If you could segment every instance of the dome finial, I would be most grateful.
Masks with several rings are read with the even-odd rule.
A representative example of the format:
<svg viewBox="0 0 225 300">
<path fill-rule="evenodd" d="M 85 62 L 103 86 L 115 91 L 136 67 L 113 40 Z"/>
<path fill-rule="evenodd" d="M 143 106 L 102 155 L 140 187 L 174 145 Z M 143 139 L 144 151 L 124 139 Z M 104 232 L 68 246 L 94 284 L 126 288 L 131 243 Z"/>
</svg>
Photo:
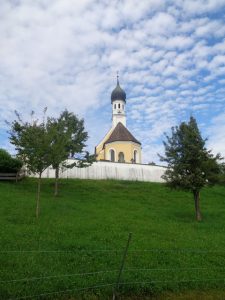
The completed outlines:
<svg viewBox="0 0 225 300">
<path fill-rule="evenodd" d="M 119 71 L 117 71 L 117 84 L 116 88 L 112 91 L 111 96 L 111 104 L 113 101 L 120 100 L 124 100 L 122 101 L 126 102 L 126 94 L 124 90 L 120 87 L 119 80 Z"/>
</svg>

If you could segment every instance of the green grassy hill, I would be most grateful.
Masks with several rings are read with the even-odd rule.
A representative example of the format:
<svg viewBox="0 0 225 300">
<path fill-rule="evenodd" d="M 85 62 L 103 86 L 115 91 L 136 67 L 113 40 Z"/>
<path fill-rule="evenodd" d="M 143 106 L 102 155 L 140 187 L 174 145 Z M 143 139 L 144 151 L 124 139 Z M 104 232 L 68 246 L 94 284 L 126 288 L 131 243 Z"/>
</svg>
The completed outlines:
<svg viewBox="0 0 225 300">
<path fill-rule="evenodd" d="M 194 217 L 194 206 L 191 194 L 168 189 L 163 184 L 119 181 L 63 180 L 60 186 L 60 195 L 56 200 L 53 196 L 53 180 L 44 180 L 41 197 L 41 212 L 39 221 L 35 220 L 35 201 L 36 183 L 35 179 L 26 179 L 18 183 L 0 183 L 0 223 L 1 229 L 0 246 L 0 299 L 81 299 L 111 299 L 113 285 L 116 280 L 124 248 L 128 237 L 128 233 L 132 231 L 132 238 L 121 280 L 120 295 L 142 295 L 140 299 L 144 299 L 144 295 L 177 294 L 203 290 L 206 296 L 209 290 L 219 291 L 219 297 L 224 296 L 225 264 L 225 187 L 205 188 L 201 194 L 201 205 L 203 216 L 203 222 L 197 224 Z M 95 286 L 95 289 L 85 290 L 89 286 Z M 194 297 L 181 299 L 196 299 Z M 174 297 L 162 299 L 175 299 Z"/>
</svg>

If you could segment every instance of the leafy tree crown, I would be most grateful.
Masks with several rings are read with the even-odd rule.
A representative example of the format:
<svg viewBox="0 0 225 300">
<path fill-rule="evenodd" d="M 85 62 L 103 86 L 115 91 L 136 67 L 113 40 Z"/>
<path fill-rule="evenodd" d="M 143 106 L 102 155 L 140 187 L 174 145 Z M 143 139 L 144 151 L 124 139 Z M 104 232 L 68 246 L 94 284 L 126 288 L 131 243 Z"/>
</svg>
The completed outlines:
<svg viewBox="0 0 225 300">
<path fill-rule="evenodd" d="M 196 121 L 194 117 L 191 117 L 188 123 L 182 122 L 180 126 L 172 127 L 172 136 L 166 135 L 166 141 L 163 142 L 165 149 L 165 156 L 160 156 L 161 161 L 167 162 L 168 167 L 163 177 L 169 186 L 193 191 L 199 191 L 204 185 L 212 185 L 217 182 L 220 171 L 219 161 L 221 158 L 218 153 L 215 157 L 210 150 L 207 150 L 206 145 L 206 139 L 203 139 L 200 132 Z"/>
</svg>

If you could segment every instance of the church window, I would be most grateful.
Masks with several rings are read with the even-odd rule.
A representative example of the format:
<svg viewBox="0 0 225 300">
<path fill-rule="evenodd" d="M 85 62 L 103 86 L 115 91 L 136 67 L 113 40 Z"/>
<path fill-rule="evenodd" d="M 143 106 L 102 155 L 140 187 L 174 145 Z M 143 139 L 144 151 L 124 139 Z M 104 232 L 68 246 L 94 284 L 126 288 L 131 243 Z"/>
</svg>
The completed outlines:
<svg viewBox="0 0 225 300">
<path fill-rule="evenodd" d="M 112 148 L 110 151 L 110 160 L 111 162 L 115 162 L 115 152 Z"/>
<path fill-rule="evenodd" d="M 134 163 L 137 163 L 137 150 L 135 150 L 134 153 Z"/>
<path fill-rule="evenodd" d="M 118 104 L 118 108 L 120 109 L 120 104 Z"/>
<path fill-rule="evenodd" d="M 123 163 L 125 162 L 124 153 L 123 152 L 119 152 L 118 158 L 118 162 Z"/>
</svg>

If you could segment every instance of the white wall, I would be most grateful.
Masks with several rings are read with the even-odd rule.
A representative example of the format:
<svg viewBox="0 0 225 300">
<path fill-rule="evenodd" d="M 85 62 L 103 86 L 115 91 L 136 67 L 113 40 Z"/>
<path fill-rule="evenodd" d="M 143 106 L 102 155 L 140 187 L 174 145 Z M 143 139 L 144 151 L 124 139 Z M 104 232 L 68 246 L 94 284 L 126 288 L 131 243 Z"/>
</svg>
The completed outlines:
<svg viewBox="0 0 225 300">
<path fill-rule="evenodd" d="M 64 172 L 60 171 L 60 178 L 69 178 L 92 179 L 112 179 L 141 181 L 160 182 L 165 182 L 161 177 L 165 171 L 165 167 L 157 166 L 146 165 L 136 164 L 114 163 L 110 162 L 103 162 L 99 161 L 94 163 L 90 167 L 84 168 L 77 168 L 75 167 L 71 169 L 66 169 Z M 54 178 L 55 174 L 54 170 L 52 168 L 48 168 L 43 174 L 43 177 L 48 178 Z M 68 164 L 74 162 L 74 160 L 68 160 Z"/>
</svg>

